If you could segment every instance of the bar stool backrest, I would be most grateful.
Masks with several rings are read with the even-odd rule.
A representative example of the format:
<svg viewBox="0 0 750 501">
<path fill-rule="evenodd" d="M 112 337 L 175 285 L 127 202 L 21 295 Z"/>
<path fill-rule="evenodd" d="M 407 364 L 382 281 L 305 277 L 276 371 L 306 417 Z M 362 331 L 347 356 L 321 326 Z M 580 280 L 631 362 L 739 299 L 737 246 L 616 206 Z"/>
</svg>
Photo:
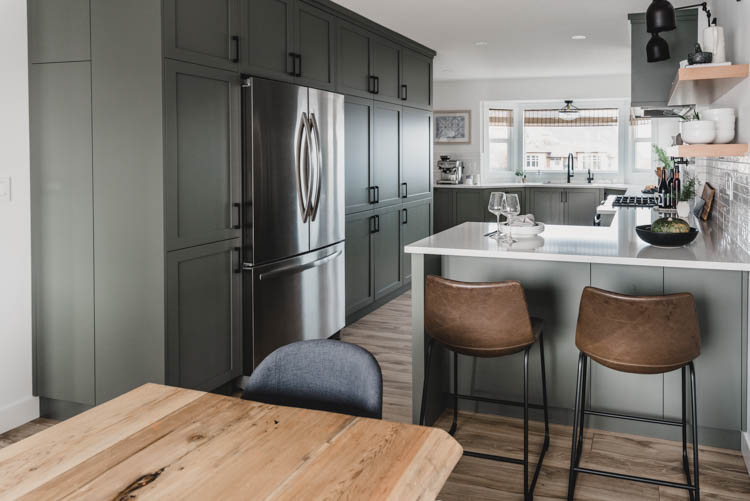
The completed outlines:
<svg viewBox="0 0 750 501">
<path fill-rule="evenodd" d="M 490 283 L 471 283 L 455 281 L 431 275 L 426 278 L 425 293 L 425 330 L 432 338 L 457 352 L 469 355 L 490 357 L 520 351 L 535 341 L 524 292 L 520 282 L 510 281 Z"/>
<path fill-rule="evenodd" d="M 634 296 L 619 294 L 592 287 L 585 287 L 581 297 L 576 334 L 576 345 L 578 349 L 603 365 L 619 371 L 646 374 L 664 373 L 684 366 L 700 355 L 700 331 L 694 298 L 689 292 L 659 296 Z"/>
</svg>

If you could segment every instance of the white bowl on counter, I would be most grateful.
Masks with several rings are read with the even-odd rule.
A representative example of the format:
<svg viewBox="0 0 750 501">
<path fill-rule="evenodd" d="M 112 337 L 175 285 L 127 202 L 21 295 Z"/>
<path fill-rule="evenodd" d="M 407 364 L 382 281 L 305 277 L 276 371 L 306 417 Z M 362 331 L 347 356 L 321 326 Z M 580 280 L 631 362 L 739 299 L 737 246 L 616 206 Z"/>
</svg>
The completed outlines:
<svg viewBox="0 0 750 501">
<path fill-rule="evenodd" d="M 716 136 L 716 123 L 710 120 L 693 120 L 691 121 L 682 122 L 681 129 L 681 136 L 684 141 L 689 144 L 709 144 L 713 142 Z"/>
<path fill-rule="evenodd" d="M 502 223 L 500 227 L 501 233 L 505 234 L 510 230 L 511 237 L 518 238 L 528 238 L 533 237 L 543 232 L 545 227 L 543 223 L 537 222 L 533 225 L 525 226 L 510 226 L 506 223 Z"/>
</svg>

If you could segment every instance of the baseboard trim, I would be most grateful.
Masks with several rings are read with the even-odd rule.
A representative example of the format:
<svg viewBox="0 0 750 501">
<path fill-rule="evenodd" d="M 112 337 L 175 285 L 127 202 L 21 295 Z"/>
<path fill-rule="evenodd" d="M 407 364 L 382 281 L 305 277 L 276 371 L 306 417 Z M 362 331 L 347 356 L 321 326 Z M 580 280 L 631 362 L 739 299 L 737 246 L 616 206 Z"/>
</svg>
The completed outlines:
<svg viewBox="0 0 750 501">
<path fill-rule="evenodd" d="M 750 475 L 750 432 L 741 432 L 741 449 L 744 460 L 748 472 Z"/>
<path fill-rule="evenodd" d="M 39 398 L 34 396 L 28 396 L 12 403 L 0 409 L 0 434 L 36 419 L 40 416 L 40 411 Z"/>
</svg>

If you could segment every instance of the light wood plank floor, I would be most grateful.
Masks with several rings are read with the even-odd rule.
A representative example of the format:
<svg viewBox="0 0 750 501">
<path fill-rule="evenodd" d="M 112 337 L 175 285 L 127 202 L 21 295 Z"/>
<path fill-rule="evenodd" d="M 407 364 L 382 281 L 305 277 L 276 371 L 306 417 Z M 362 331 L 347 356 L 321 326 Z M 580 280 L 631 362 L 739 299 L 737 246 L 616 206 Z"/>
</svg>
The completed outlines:
<svg viewBox="0 0 750 501">
<path fill-rule="evenodd" d="M 384 380 L 384 419 L 411 422 L 411 297 L 408 292 L 343 330 L 341 339 L 360 345 L 372 352 L 382 367 Z M 683 481 L 680 443 L 597 430 L 586 429 L 582 466 L 594 468 L 615 470 L 634 475 L 653 476 L 679 482 Z M 444 501 L 461 500 L 522 500 L 522 467 L 469 457 L 463 457 L 438 498 Z M 456 437 L 465 449 L 517 457 L 522 457 L 522 420 L 461 412 Z M 741 455 L 738 451 L 701 447 L 701 483 L 703 500 L 750 500 L 750 480 Z M 672 501 L 689 499 L 684 491 L 619 480 L 579 475 L 575 498 L 588 501 L 629 500 Z M 551 425 L 551 442 L 534 497 L 540 501 L 566 499 L 571 430 L 568 426 Z M 52 425 L 54 421 L 38 419 L 0 436 L 0 448 L 22 439 Z M 531 461 L 535 461 L 543 435 L 543 423 L 532 421 L 530 443 Z M 436 424 L 446 430 L 450 424 L 450 415 L 447 411 Z"/>
</svg>

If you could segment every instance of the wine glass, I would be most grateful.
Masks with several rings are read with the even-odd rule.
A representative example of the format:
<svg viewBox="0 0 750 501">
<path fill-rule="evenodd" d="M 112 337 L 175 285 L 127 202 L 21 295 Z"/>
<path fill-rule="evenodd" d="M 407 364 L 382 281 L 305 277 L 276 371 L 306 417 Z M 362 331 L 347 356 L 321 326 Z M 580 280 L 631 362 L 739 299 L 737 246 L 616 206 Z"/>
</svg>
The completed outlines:
<svg viewBox="0 0 750 501">
<path fill-rule="evenodd" d="M 506 237 L 506 243 L 512 243 L 516 241 L 511 238 L 511 218 L 520 214 L 520 202 L 517 194 L 511 194 L 505 194 L 502 212 L 506 217 L 506 221 L 508 226 L 508 231 Z"/>
<path fill-rule="evenodd" d="M 497 219 L 497 231 L 495 237 L 498 241 L 501 237 L 500 224 L 500 216 L 503 212 L 505 205 L 506 194 L 502 192 L 492 192 L 490 196 L 488 207 L 489 212 L 495 215 Z"/>
</svg>

